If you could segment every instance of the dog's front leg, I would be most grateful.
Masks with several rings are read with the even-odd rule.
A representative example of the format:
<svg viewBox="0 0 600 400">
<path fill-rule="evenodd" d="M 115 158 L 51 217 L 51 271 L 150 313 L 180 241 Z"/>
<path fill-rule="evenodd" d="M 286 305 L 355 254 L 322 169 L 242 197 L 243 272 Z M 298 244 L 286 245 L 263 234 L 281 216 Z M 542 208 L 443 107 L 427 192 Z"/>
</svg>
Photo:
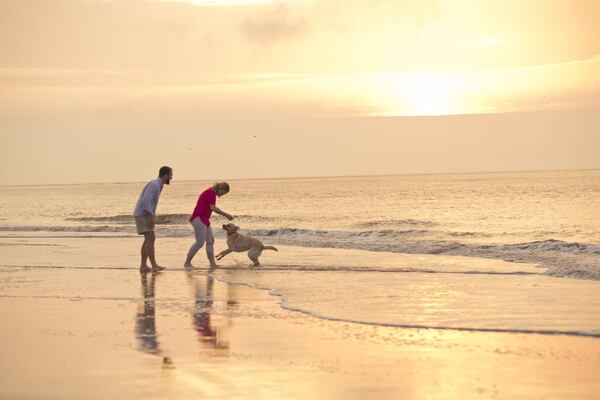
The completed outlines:
<svg viewBox="0 0 600 400">
<path fill-rule="evenodd" d="M 217 260 L 220 260 L 225 256 L 232 252 L 232 250 L 231 249 L 227 249 L 219 253 L 216 257 Z"/>
</svg>

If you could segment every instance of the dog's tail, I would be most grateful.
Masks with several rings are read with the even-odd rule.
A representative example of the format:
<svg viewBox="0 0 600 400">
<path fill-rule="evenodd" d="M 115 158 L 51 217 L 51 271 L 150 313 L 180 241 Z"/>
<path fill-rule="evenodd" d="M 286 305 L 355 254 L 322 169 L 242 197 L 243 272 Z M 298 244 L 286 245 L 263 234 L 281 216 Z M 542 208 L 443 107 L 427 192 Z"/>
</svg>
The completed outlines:
<svg viewBox="0 0 600 400">
<path fill-rule="evenodd" d="M 277 248 L 276 248 L 273 246 L 263 246 L 263 250 L 271 250 L 278 251 Z"/>
</svg>

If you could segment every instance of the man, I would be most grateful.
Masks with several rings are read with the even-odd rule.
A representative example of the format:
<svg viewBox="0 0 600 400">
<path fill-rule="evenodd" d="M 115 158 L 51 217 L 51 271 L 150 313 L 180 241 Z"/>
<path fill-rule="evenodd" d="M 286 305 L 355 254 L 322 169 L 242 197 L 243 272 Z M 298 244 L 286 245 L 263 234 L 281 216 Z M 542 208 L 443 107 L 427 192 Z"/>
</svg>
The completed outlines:
<svg viewBox="0 0 600 400">
<path fill-rule="evenodd" d="M 160 168 L 158 178 L 151 181 L 146 184 L 136 204 L 134 215 L 138 235 L 144 234 L 144 241 L 141 248 L 141 259 L 140 272 L 147 272 L 151 271 L 157 272 L 165 268 L 158 265 L 155 259 L 154 245 L 155 239 L 154 227 L 156 222 L 156 210 L 160 195 L 164 184 L 170 184 L 173 174 L 172 169 L 166 165 Z M 149 257 L 152 268 L 148 267 L 147 262 Z"/>
</svg>

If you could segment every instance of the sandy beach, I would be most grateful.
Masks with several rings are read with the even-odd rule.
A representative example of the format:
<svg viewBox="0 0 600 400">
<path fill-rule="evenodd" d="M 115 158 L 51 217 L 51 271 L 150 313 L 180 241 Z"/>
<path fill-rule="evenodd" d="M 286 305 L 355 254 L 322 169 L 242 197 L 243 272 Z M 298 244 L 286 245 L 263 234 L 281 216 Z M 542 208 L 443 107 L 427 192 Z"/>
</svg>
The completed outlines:
<svg viewBox="0 0 600 400">
<path fill-rule="evenodd" d="M 2 358 L 0 397 L 9 399 L 148 398 L 188 398 L 243 399 L 276 398 L 311 399 L 405 398 L 410 399 L 492 398 L 503 399 L 595 399 L 600 392 L 597 370 L 600 365 L 600 340 L 592 337 L 385 327 L 328 320 L 281 308 L 282 298 L 247 286 L 226 284 L 217 272 L 200 268 L 191 272 L 176 266 L 175 240 L 163 240 L 162 249 L 168 270 L 157 275 L 141 275 L 131 266 L 127 266 L 127 254 L 137 249 L 116 244 L 134 245 L 135 239 L 97 238 L 96 253 L 88 249 L 88 259 L 81 258 L 81 239 L 43 239 L 34 247 L 17 238 L 3 241 L 12 243 L 2 265 L 0 272 L 0 314 L 3 320 L 0 330 L 0 342 Z M 321 258 L 347 260 L 349 256 L 369 252 L 347 252 L 328 249 L 310 249 Z M 307 253 L 306 249 L 284 247 L 284 261 Z M 266 269 L 277 255 L 265 257 Z M 106 248 L 114 248 L 113 253 L 100 257 Z"/>
<path fill-rule="evenodd" d="M 600 1 L 346 0 L 0 0 L 0 400 L 192 399 L 237 400 L 600 400 Z"/>
</svg>

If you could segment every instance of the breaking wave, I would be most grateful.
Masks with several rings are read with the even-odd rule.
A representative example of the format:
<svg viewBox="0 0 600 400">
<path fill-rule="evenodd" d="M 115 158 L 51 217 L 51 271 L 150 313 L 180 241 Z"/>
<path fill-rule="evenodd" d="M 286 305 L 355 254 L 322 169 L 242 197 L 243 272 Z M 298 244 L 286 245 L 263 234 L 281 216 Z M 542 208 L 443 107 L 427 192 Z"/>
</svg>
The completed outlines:
<svg viewBox="0 0 600 400">
<path fill-rule="evenodd" d="M 95 226 L 89 225 L 84 226 L 0 226 L 0 231 L 7 232 L 128 232 L 132 231 L 132 227 L 122 226 L 114 226 L 102 225 L 104 226 L 96 225 Z"/>
<path fill-rule="evenodd" d="M 429 227 L 437 225 L 437 224 L 431 221 L 426 221 L 411 219 L 387 219 L 383 220 L 378 220 L 358 223 L 353 226 L 359 228 L 363 228 L 388 227 L 395 227 L 399 226 L 412 227 Z"/>
<path fill-rule="evenodd" d="M 463 237 L 482 238 L 486 236 L 476 232 L 437 232 L 443 239 L 438 238 L 435 231 L 423 229 L 411 229 L 397 230 L 391 229 L 352 231 L 332 230 L 316 230 L 287 227 L 275 229 L 255 229 L 245 230 L 247 234 L 268 240 L 268 244 L 278 244 L 305 247 L 337 248 L 415 254 L 434 254 L 497 259 L 512 262 L 530 263 L 546 268 L 545 273 L 553 276 L 600 280 L 600 244 L 595 244 L 563 241 L 554 239 L 510 244 L 488 243 L 462 243 L 457 240 Z M 118 223 L 114 225 L 100 224 L 96 225 L 52 226 L 0 226 L 0 232 L 43 232 L 110 233 L 137 234 L 131 216 L 97 217 L 94 222 L 108 221 L 112 222 L 129 220 L 129 225 Z M 192 230 L 187 224 L 188 214 L 167 214 L 162 216 L 163 226 L 157 230 L 157 235 L 165 237 L 186 237 L 192 235 Z M 215 236 L 221 239 L 224 235 L 222 229 L 214 229 Z M 90 222 L 92 217 L 86 217 L 80 221 Z M 179 222 L 185 218 L 186 225 L 182 226 Z M 435 238 L 431 238 L 433 232 Z"/>
<path fill-rule="evenodd" d="M 134 218 L 130 213 L 125 215 L 103 216 L 81 217 L 71 217 L 65 219 L 69 221 L 91 223 L 101 223 L 124 224 L 134 224 Z M 157 217 L 157 224 L 163 224 L 167 225 L 172 224 L 187 224 L 191 214 L 159 214 Z"/>
<path fill-rule="evenodd" d="M 65 218 L 68 221 L 86 223 L 118 224 L 129 225 L 134 224 L 134 217 L 130 214 L 120 214 L 122 215 L 104 216 L 72 217 Z M 174 213 L 172 214 L 159 214 L 157 217 L 157 225 L 187 225 L 189 222 L 190 214 L 186 213 Z M 250 215 L 242 214 L 240 215 L 236 215 L 236 219 L 242 220 L 245 223 L 265 223 L 277 221 L 277 218 L 258 215 Z"/>
<path fill-rule="evenodd" d="M 556 276 L 600 280 L 600 245 L 564 241 L 552 239 L 514 244 L 479 244 L 461 243 L 450 240 L 438 240 L 416 239 L 422 231 L 418 230 L 406 230 L 402 231 L 388 230 L 360 231 L 361 232 L 313 230 L 289 228 L 266 230 L 249 230 L 248 234 L 259 237 L 268 237 L 271 243 L 308 247 L 326 247 L 417 254 L 437 254 L 497 259 L 513 262 L 531 263 L 547 268 L 546 274 Z"/>
</svg>

